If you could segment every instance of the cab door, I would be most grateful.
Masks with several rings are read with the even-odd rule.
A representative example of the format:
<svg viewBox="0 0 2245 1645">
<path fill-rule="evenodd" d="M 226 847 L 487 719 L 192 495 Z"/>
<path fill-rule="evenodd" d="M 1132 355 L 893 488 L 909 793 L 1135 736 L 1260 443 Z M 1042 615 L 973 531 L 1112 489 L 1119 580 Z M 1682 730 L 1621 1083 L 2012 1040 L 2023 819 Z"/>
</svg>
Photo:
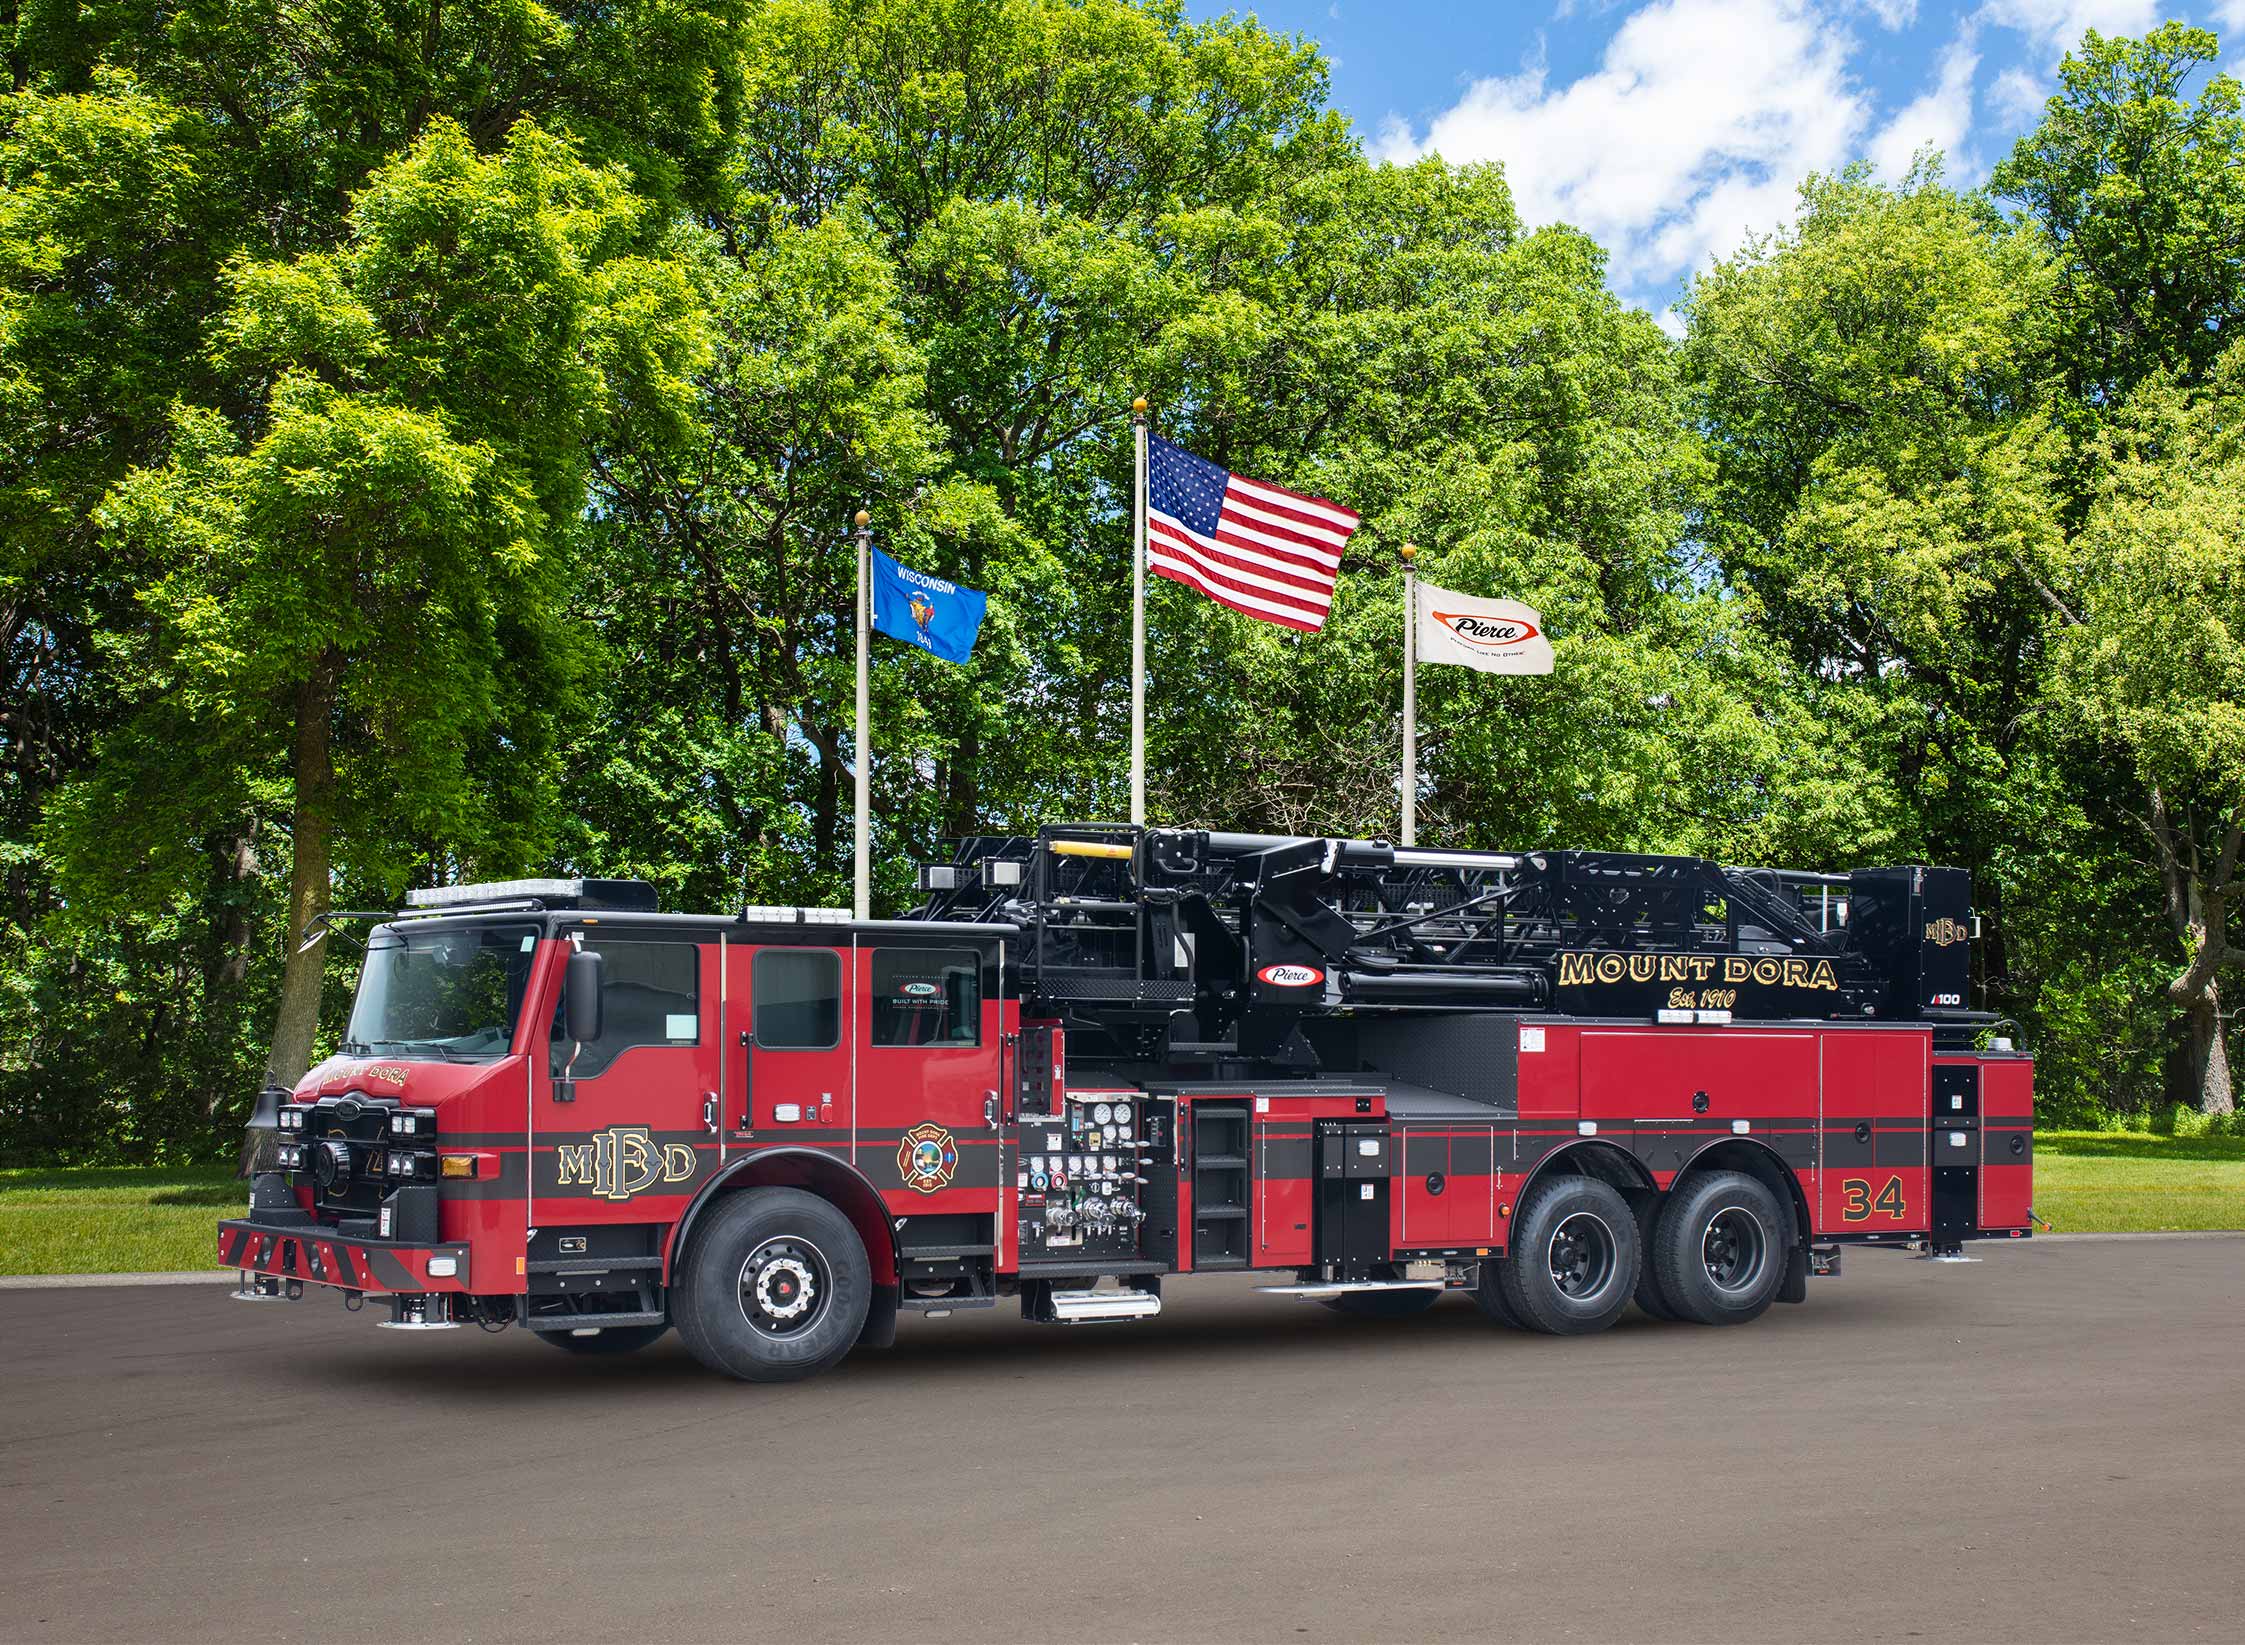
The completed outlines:
<svg viewBox="0 0 2245 1645">
<path fill-rule="evenodd" d="M 574 943 L 601 956 L 601 1033 L 582 1044 L 564 1038 L 558 986 L 544 1033 L 542 1078 L 532 1080 L 529 1136 L 533 1190 L 531 1213 L 538 1226 L 672 1222 L 717 1165 L 716 1098 L 719 1082 L 720 965 L 717 944 L 698 942 L 693 930 L 601 924 L 573 934 Z"/>
<path fill-rule="evenodd" d="M 861 934 L 854 964 L 862 1010 L 855 1030 L 858 1067 L 856 1162 L 898 1217 L 998 1213 L 1001 1184 L 1012 1186 L 1003 1146 L 1004 1007 L 999 994 L 999 944 L 986 939 L 885 931 Z M 1011 1233 L 1011 1216 L 1000 1216 L 998 1233 Z"/>
<path fill-rule="evenodd" d="M 847 985 L 853 957 L 847 932 L 817 940 L 783 940 L 777 931 L 760 941 L 753 931 L 746 942 L 728 942 L 729 1066 L 740 1073 L 729 1085 L 727 1126 L 735 1147 L 804 1146 L 848 1157 L 852 1139 L 854 1097 L 852 1037 L 856 1015 L 854 991 Z"/>
</svg>

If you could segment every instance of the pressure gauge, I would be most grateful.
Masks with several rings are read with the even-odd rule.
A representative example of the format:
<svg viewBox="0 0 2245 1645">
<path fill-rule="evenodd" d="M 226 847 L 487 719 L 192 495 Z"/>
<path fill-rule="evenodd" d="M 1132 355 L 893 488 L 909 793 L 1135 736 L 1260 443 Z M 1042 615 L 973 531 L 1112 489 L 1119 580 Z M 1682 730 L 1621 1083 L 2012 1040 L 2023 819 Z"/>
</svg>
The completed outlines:
<svg viewBox="0 0 2245 1645">
<path fill-rule="evenodd" d="M 1132 1116 L 1131 1104 L 1127 1102 L 1117 1102 L 1112 1105 L 1112 1120 L 1119 1125 L 1128 1124 Z"/>
<path fill-rule="evenodd" d="M 1102 1125 L 1108 1124 L 1113 1119 L 1113 1108 L 1110 1103 L 1102 1101 L 1096 1105 L 1092 1111 L 1092 1118 L 1095 1123 Z"/>
<path fill-rule="evenodd" d="M 1132 1127 L 1127 1124 L 1117 1126 L 1118 1140 L 1127 1143 L 1132 1139 Z"/>
<path fill-rule="evenodd" d="M 1102 1126 L 1102 1141 L 1110 1145 L 1118 1140 L 1118 1127 L 1112 1124 Z"/>
<path fill-rule="evenodd" d="M 1102 1159 L 1102 1168 L 1104 1172 L 1111 1174 L 1118 1172 L 1118 1160 L 1116 1155 L 1104 1155 Z"/>
</svg>

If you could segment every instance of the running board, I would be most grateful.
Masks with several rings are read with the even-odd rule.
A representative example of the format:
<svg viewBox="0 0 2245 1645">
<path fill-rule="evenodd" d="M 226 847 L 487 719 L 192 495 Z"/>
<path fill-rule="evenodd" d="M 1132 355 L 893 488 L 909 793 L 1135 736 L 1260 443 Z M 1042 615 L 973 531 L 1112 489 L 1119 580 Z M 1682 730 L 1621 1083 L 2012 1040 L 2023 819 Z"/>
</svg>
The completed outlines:
<svg viewBox="0 0 2245 1645">
<path fill-rule="evenodd" d="M 1448 1288 L 1446 1281 L 1363 1282 L 1271 1285 L 1257 1286 L 1257 1292 L 1308 1299 L 1324 1299 L 1349 1294 L 1376 1292 L 1395 1292 L 1442 1291 Z"/>
<path fill-rule="evenodd" d="M 1112 1290 L 1054 1290 L 1048 1295 L 1053 1322 L 1067 1324 L 1133 1320 L 1158 1315 L 1162 1307 L 1159 1294 L 1131 1289 Z"/>
</svg>

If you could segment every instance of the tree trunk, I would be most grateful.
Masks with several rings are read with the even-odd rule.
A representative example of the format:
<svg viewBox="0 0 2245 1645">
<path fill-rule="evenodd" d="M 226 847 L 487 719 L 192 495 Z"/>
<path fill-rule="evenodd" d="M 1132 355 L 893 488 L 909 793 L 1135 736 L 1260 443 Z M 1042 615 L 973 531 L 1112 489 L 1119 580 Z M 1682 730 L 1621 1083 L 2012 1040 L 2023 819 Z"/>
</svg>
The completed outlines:
<svg viewBox="0 0 2245 1645">
<path fill-rule="evenodd" d="M 2236 1111 L 2234 1084 L 2222 1030 L 2219 984 L 2210 986 L 2202 998 L 2191 1005 L 2185 1017 L 2191 1068 L 2200 1110 L 2209 1115 L 2230 1115 Z"/>
<path fill-rule="evenodd" d="M 321 657 L 297 694 L 292 861 L 286 941 L 287 956 L 266 1079 L 290 1089 L 308 1068 L 319 1021 L 324 981 L 325 944 L 300 952 L 305 926 L 329 907 L 335 791 L 330 734 L 341 660 L 331 651 Z"/>
<path fill-rule="evenodd" d="M 961 731 L 946 773 L 944 832 L 953 837 L 963 838 L 979 832 L 979 729 L 971 720 Z"/>
</svg>

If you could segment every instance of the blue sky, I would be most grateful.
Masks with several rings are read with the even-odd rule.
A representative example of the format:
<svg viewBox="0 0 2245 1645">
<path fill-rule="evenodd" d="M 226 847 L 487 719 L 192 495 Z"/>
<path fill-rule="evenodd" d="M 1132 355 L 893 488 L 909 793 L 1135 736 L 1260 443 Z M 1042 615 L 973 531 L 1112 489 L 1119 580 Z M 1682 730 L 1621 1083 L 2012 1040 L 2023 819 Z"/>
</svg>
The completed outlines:
<svg viewBox="0 0 2245 1645">
<path fill-rule="evenodd" d="M 1952 181 L 1976 184 L 2036 120 L 2062 54 L 2087 29 L 2137 36 L 2171 15 L 2216 29 L 2232 73 L 2245 66 L 2245 0 L 1977 0 L 1451 0 L 1187 0 L 1197 15 L 1252 11 L 1269 27 L 1318 39 L 1332 63 L 1332 95 L 1376 157 L 1403 160 L 1433 151 L 1452 161 L 1502 160 L 1528 222 L 1567 221 L 1592 232 L 1609 250 L 1617 290 L 1662 315 L 1698 268 L 1786 218 L 1802 176 L 1864 158 L 1897 177 L 1922 144 L 1943 149 Z"/>
</svg>

